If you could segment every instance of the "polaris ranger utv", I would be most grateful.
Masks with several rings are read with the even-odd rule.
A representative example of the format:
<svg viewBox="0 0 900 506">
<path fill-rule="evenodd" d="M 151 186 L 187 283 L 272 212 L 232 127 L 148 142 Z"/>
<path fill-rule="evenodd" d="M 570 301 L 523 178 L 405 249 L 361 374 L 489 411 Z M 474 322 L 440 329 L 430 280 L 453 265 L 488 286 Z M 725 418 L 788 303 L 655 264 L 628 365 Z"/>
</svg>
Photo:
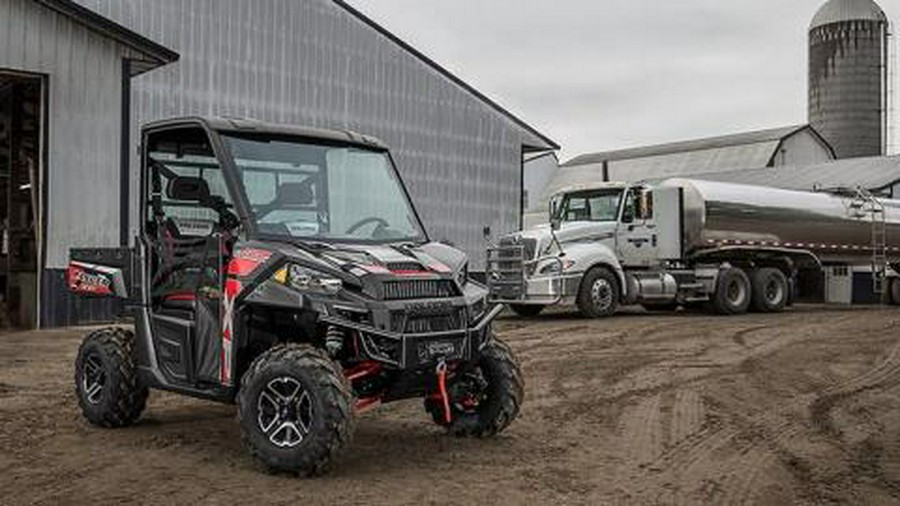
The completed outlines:
<svg viewBox="0 0 900 506">
<path fill-rule="evenodd" d="M 121 297 L 133 316 L 135 331 L 115 327 L 88 334 L 80 348 L 75 366 L 76 389 L 83 415 L 94 425 L 123 428 L 139 419 L 151 388 L 238 405 L 238 420 L 245 449 L 270 470 L 309 475 L 322 473 L 351 439 L 356 414 L 386 402 L 422 397 L 427 415 L 456 436 L 495 436 L 516 418 L 523 399 L 522 375 L 508 347 L 492 336 L 491 323 L 503 307 L 488 305 L 486 288 L 469 279 L 465 254 L 428 238 L 385 145 L 372 138 L 351 133 L 269 125 L 244 120 L 187 118 L 149 124 L 142 133 L 141 230 L 134 249 L 73 249 L 67 279 L 70 290 L 81 295 Z"/>
</svg>

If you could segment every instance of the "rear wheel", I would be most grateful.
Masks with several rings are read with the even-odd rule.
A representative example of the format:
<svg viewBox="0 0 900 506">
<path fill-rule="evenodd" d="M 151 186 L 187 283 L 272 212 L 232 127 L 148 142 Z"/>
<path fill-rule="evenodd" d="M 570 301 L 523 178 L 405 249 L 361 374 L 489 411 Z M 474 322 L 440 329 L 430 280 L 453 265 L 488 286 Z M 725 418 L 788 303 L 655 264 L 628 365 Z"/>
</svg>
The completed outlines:
<svg viewBox="0 0 900 506">
<path fill-rule="evenodd" d="M 350 388 L 339 367 L 321 351 L 308 345 L 287 345 L 275 347 L 259 356 L 244 375 L 238 397 L 238 416 L 243 443 L 254 458 L 272 471 L 296 473 L 305 476 L 323 474 L 351 440 L 354 427 L 353 397 Z"/>
<path fill-rule="evenodd" d="M 718 279 L 715 293 L 712 300 L 712 305 L 715 312 L 722 315 L 737 315 L 747 313 L 751 302 L 752 294 L 750 281 L 746 273 L 741 268 L 729 268 L 720 271 Z"/>
<path fill-rule="evenodd" d="M 499 340 L 494 339 L 485 349 L 476 367 L 470 371 L 451 377 L 448 389 L 452 422 L 447 424 L 442 403 L 439 399 L 428 398 L 425 402 L 425 407 L 435 423 L 447 428 L 450 433 L 460 437 L 492 437 L 506 429 L 517 417 L 524 398 L 524 384 L 522 375 L 516 360 L 508 346 Z"/>
<path fill-rule="evenodd" d="M 762 268 L 753 272 L 751 283 L 752 287 L 752 301 L 753 309 L 760 312 L 774 313 L 783 311 L 787 305 L 789 298 L 790 285 L 787 276 L 780 270 L 773 268 Z"/>
<path fill-rule="evenodd" d="M 510 305 L 510 309 L 517 315 L 523 317 L 533 317 L 537 316 L 544 310 L 545 306 L 535 305 Z"/>
<path fill-rule="evenodd" d="M 595 267 L 586 273 L 582 281 L 577 298 L 577 305 L 581 314 L 589 318 L 597 318 L 610 316 L 614 314 L 618 306 L 620 292 L 618 280 L 614 273 L 604 267 Z"/>
<path fill-rule="evenodd" d="M 890 292 L 891 304 L 896 305 L 900 305 L 900 278 L 894 278 L 890 280 Z"/>
<path fill-rule="evenodd" d="M 94 425 L 109 428 L 125 427 L 134 423 L 140 416 L 146 405 L 149 390 L 139 384 L 136 366 L 134 336 L 132 332 L 118 328 L 109 328 L 96 331 L 86 336 L 78 352 L 75 367 L 76 394 L 83 416 Z"/>
</svg>

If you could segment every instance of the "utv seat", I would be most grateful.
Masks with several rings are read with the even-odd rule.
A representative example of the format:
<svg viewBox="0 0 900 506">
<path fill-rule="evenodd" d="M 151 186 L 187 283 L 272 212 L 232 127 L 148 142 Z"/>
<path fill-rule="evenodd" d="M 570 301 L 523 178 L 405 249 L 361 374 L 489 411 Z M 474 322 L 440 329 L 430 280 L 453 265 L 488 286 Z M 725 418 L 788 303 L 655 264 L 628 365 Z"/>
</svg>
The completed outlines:
<svg viewBox="0 0 900 506">
<path fill-rule="evenodd" d="M 166 295 L 163 299 L 161 305 L 161 309 L 168 309 L 178 311 L 194 311 L 196 300 L 196 293 L 186 292 L 183 293 L 174 293 Z"/>
</svg>

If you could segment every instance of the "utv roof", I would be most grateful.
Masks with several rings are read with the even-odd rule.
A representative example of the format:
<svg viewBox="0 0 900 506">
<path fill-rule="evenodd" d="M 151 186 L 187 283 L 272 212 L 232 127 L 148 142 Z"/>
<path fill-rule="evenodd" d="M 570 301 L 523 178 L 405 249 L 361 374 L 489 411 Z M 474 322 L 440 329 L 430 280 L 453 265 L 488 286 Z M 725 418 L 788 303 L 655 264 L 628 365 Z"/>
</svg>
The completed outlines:
<svg viewBox="0 0 900 506">
<path fill-rule="evenodd" d="M 348 143 L 388 150 L 388 145 L 376 138 L 347 130 L 333 130 L 310 127 L 269 123 L 248 118 L 187 116 L 152 122 L 145 125 L 143 130 L 154 130 L 162 128 L 170 128 L 182 125 L 201 124 L 212 130 L 219 132 L 267 134 L 308 138 Z"/>
</svg>

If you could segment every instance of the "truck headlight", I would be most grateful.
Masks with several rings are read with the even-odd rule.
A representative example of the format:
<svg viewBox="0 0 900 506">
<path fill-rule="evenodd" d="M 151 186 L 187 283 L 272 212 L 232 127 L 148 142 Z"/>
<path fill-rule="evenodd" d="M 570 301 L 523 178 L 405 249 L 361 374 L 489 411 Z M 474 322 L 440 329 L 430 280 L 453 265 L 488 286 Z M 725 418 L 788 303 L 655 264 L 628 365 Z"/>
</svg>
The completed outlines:
<svg viewBox="0 0 900 506">
<path fill-rule="evenodd" d="M 274 273 L 273 279 L 280 284 L 291 287 L 299 291 L 330 295 L 336 295 L 342 288 L 342 281 L 327 274 L 295 264 L 288 264 Z"/>
<path fill-rule="evenodd" d="M 556 275 L 568 270 L 574 266 L 576 262 L 569 260 L 564 260 L 560 261 L 553 261 L 541 267 L 539 271 L 540 275 Z"/>
</svg>

